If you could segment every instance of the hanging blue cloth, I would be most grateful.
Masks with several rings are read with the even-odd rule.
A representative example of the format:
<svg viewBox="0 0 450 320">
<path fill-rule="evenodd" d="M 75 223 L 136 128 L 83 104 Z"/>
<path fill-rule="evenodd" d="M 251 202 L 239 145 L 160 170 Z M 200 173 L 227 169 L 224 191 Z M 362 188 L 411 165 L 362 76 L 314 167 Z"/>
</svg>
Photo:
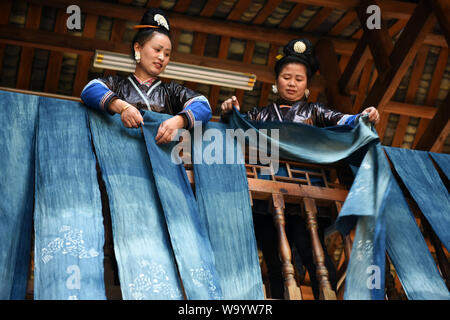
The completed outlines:
<svg viewBox="0 0 450 320">
<path fill-rule="evenodd" d="M 194 136 L 192 140 L 192 156 L 194 160 L 201 157 L 203 161 L 193 163 L 196 197 L 202 220 L 206 221 L 210 241 L 215 255 L 216 267 L 218 271 L 224 299 L 241 300 L 249 299 L 253 300 L 264 299 L 263 286 L 256 241 L 254 231 L 248 184 L 241 147 L 238 143 L 234 143 L 226 148 L 214 148 L 214 146 L 222 146 L 226 141 L 226 130 L 231 129 L 229 124 L 209 122 L 202 127 L 196 126 L 194 130 Z M 231 164 L 225 164 L 226 153 L 233 153 L 237 163 Z"/>
<path fill-rule="evenodd" d="M 198 207 L 184 167 L 182 163 L 174 163 L 172 155 L 176 142 L 157 145 L 155 139 L 160 123 L 173 116 L 149 111 L 144 113 L 144 122 L 143 131 L 153 174 L 155 180 L 159 198 L 161 202 L 174 254 L 182 281 L 184 290 L 188 299 L 198 299 L 209 300 L 222 298 L 222 294 L 218 275 L 215 266 L 214 256 L 209 239 L 205 221 L 199 213 Z"/>
<path fill-rule="evenodd" d="M 95 149 L 107 191 L 110 207 L 115 256 L 117 261 L 122 294 L 123 299 L 162 299 L 183 299 L 183 294 L 172 250 L 163 210 L 159 197 L 143 137 L 139 129 L 128 129 L 123 126 L 119 115 L 111 116 L 89 109 L 89 120 Z"/>
<path fill-rule="evenodd" d="M 443 172 L 450 181 L 450 155 L 448 154 L 443 154 L 439 153 L 429 152 L 429 154 L 438 165 Z"/>
<path fill-rule="evenodd" d="M 391 172 L 377 135 L 365 122 L 365 117 L 361 117 L 357 126 L 353 128 L 347 126 L 320 128 L 294 123 L 262 123 L 246 121 L 235 109 L 229 120 L 238 128 L 259 130 L 272 143 L 277 143 L 267 135 L 269 129 L 279 129 L 279 152 L 280 158 L 306 162 L 325 164 L 345 159 L 356 170 L 356 177 L 336 222 L 337 229 L 345 235 L 356 225 L 356 234 L 347 274 L 345 299 L 384 299 L 384 289 L 385 247 L 391 257 L 407 294 L 412 299 L 449 299 L 450 296 L 432 258 L 400 190 Z M 414 281 L 410 275 L 421 275 L 420 281 Z M 410 234 L 402 239 L 398 239 L 399 234 Z"/>
<path fill-rule="evenodd" d="M 34 139 L 38 107 L 38 96 L 0 91 L 0 107 L 1 111 L 0 122 L 0 147 L 2 151 L 0 155 L 0 193 L 2 201 L 0 201 L 0 299 L 25 299 L 30 257 L 34 183 Z"/>
<path fill-rule="evenodd" d="M 59 99 L 40 97 L 36 150 L 36 175 L 34 223 L 35 235 L 34 298 L 47 300 L 80 299 L 106 299 L 103 274 L 103 255 L 104 231 L 100 193 L 97 178 L 95 157 L 92 150 L 85 107 L 78 103 Z"/>
<path fill-rule="evenodd" d="M 447 190 L 426 151 L 412 150 L 388 147 L 384 147 L 397 172 L 433 229 L 446 248 L 450 251 L 450 234 L 449 230 L 450 224 L 450 198 Z"/>
</svg>

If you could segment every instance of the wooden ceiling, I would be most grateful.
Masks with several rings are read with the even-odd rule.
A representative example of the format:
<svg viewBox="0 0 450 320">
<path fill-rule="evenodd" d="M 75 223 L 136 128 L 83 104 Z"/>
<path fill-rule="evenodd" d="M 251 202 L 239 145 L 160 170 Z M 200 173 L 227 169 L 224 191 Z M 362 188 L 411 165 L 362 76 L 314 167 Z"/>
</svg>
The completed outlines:
<svg viewBox="0 0 450 320">
<path fill-rule="evenodd" d="M 274 81 L 273 68 L 275 58 L 285 43 L 294 38 L 307 37 L 314 43 L 321 65 L 319 74 L 312 79 L 310 100 L 320 100 L 341 111 L 356 113 L 366 106 L 376 105 L 383 116 L 377 130 L 384 145 L 450 153 L 450 98 L 448 94 L 450 83 L 450 68 L 448 46 L 450 38 L 450 5 L 448 0 L 425 0 L 415 1 L 385 0 L 381 1 L 361 0 L 200 0 L 119 0 L 115 1 L 87 0 L 2 0 L 0 4 L 0 86 L 10 88 L 60 94 L 78 98 L 83 87 L 90 79 L 103 75 L 117 74 L 115 71 L 92 68 L 92 59 L 96 49 L 128 53 L 133 33 L 132 26 L 137 22 L 148 7 L 158 7 L 166 11 L 170 19 L 174 49 L 171 60 L 256 74 L 258 80 L 252 92 L 186 82 L 185 85 L 207 95 L 214 110 L 225 99 L 235 93 L 245 111 L 255 106 L 263 106 L 274 97 L 270 90 Z M 378 30 L 367 30 L 365 9 L 370 4 L 380 5 L 383 27 Z M 82 30 L 69 31 L 66 27 L 66 7 L 78 4 L 82 13 Z"/>
</svg>

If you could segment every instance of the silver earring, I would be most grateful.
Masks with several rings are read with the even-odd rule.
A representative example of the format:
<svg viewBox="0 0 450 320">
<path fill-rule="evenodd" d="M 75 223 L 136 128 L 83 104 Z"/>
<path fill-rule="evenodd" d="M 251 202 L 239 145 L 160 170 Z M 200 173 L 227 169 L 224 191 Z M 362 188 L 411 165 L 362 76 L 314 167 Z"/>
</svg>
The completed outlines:
<svg viewBox="0 0 450 320">
<path fill-rule="evenodd" d="M 278 92 L 277 86 L 275 84 L 273 85 L 272 86 L 272 92 L 275 94 L 279 93 Z"/>
<path fill-rule="evenodd" d="M 308 99 L 308 98 L 310 94 L 310 93 L 309 89 L 305 89 L 304 96 L 305 94 L 306 99 Z"/>
<path fill-rule="evenodd" d="M 141 57 L 139 52 L 135 52 L 135 59 L 137 63 L 140 63 Z"/>
</svg>

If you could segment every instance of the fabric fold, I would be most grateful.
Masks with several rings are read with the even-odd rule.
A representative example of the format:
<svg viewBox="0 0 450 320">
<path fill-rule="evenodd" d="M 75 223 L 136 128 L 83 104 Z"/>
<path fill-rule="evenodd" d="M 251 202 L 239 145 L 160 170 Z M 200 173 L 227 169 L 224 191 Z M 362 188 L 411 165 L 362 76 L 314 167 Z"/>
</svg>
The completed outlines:
<svg viewBox="0 0 450 320">
<path fill-rule="evenodd" d="M 103 274 L 103 255 L 104 233 L 101 200 L 97 177 L 95 156 L 92 150 L 85 107 L 76 102 L 51 98 L 39 97 L 39 117 L 36 148 L 36 184 L 34 217 L 35 241 L 34 298 L 47 300 L 80 299 L 106 299 Z"/>
<path fill-rule="evenodd" d="M 35 132 L 36 128 L 39 97 L 34 95 L 26 95 L 12 92 L 0 91 L 0 102 L 2 113 L 0 120 L 0 147 L 2 151 L 0 157 L 0 193 L 2 200 L 0 204 L 0 299 L 25 299 L 30 259 L 34 182 Z"/>
</svg>

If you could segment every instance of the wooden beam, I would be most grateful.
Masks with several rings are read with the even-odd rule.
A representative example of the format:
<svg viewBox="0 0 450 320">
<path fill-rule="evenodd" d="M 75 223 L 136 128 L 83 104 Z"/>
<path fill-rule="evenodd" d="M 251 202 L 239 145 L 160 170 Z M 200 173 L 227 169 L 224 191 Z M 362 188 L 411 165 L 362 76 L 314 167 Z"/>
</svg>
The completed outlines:
<svg viewBox="0 0 450 320">
<path fill-rule="evenodd" d="M 376 3 L 380 8 L 383 13 L 383 16 L 387 18 L 406 19 L 410 17 L 413 12 L 415 8 L 415 4 L 399 1 L 387 0 L 383 0 Z M 342 9 L 346 10 L 356 8 L 359 4 L 359 0 L 289 0 L 292 2 L 302 3 L 308 5 L 312 5 L 316 6 L 327 7 L 337 9 Z"/>
<path fill-rule="evenodd" d="M 273 0 L 271 1 L 267 1 L 264 6 L 258 13 L 252 22 L 253 24 L 258 25 L 263 24 L 268 17 L 272 14 L 277 7 L 281 4 L 282 0 Z"/>
<path fill-rule="evenodd" d="M 328 34 L 333 36 L 337 36 L 341 34 L 347 26 L 348 27 L 357 17 L 357 15 L 355 11 L 356 10 L 350 9 L 345 14 L 334 26 Z"/>
<path fill-rule="evenodd" d="M 443 145 L 447 137 L 450 132 L 450 94 L 447 94 L 446 98 L 438 109 L 435 115 L 428 126 L 427 130 L 424 133 L 417 144 L 416 149 L 421 150 L 427 150 L 435 152 L 439 152 Z"/>
<path fill-rule="evenodd" d="M 358 92 L 355 98 L 353 105 L 352 114 L 356 114 L 360 111 L 358 110 L 364 109 L 365 106 L 362 106 L 362 104 L 366 95 L 366 92 L 369 86 L 370 78 L 372 73 L 373 65 L 373 60 L 367 60 L 362 72 L 358 90 Z"/>
<path fill-rule="evenodd" d="M 60 76 L 62 63 L 63 59 L 63 52 L 57 51 L 51 51 L 49 57 L 45 83 L 44 88 L 44 92 L 56 93 L 58 89 L 59 80 Z M 66 21 L 67 15 L 63 9 L 59 9 L 57 13 L 54 30 L 55 33 L 63 33 L 67 32 L 66 25 Z"/>
<path fill-rule="evenodd" d="M 369 45 L 372 56 L 380 76 L 383 77 L 383 73 L 391 68 L 389 56 L 393 49 L 393 43 L 388 31 L 383 22 L 381 22 L 381 29 L 368 29 L 366 23 L 370 15 L 366 13 L 367 7 L 371 5 L 376 5 L 376 2 L 372 0 L 361 0 L 361 2 L 356 9 L 356 11 L 363 29 L 365 34 L 363 35 L 367 37 L 367 44 Z"/>
<path fill-rule="evenodd" d="M 229 14 L 228 13 L 227 20 L 233 21 L 236 21 L 240 19 L 242 15 L 247 9 L 251 2 L 251 0 L 244 0 L 242 1 L 237 1 Z"/>
<path fill-rule="evenodd" d="M 346 67 L 338 81 L 338 85 L 340 90 L 342 94 L 349 94 L 352 89 L 354 88 L 356 83 L 365 64 L 370 56 L 370 51 L 368 45 L 368 35 L 364 35 L 359 41 L 357 46 L 350 59 Z"/>
<path fill-rule="evenodd" d="M 326 19 L 332 12 L 334 9 L 326 7 L 320 9 L 318 13 L 311 19 L 303 29 L 305 31 L 311 32 L 318 28 Z"/>
<path fill-rule="evenodd" d="M 176 3 L 175 7 L 172 10 L 176 12 L 182 13 L 186 11 L 189 7 L 192 1 L 193 0 L 178 0 Z"/>
<path fill-rule="evenodd" d="M 278 27 L 283 29 L 287 29 L 291 27 L 294 22 L 307 7 L 307 5 L 303 4 L 296 4 L 292 10 L 289 13 L 283 20 Z"/>
<path fill-rule="evenodd" d="M 34 48 L 25 47 L 27 48 L 22 48 L 20 59 L 19 69 L 17 75 L 16 84 L 16 88 L 23 89 L 29 89 L 30 81 L 31 77 L 33 60 L 35 51 Z M 25 26 L 27 28 L 34 29 L 38 29 L 40 22 L 42 7 L 32 4 L 28 8 L 26 21 Z"/>
<path fill-rule="evenodd" d="M 428 47 L 423 45 L 420 49 L 417 55 L 413 69 L 410 79 L 405 99 L 406 103 L 413 103 L 415 99 L 416 93 L 418 88 L 425 64 L 428 53 Z M 396 130 L 392 144 L 393 147 L 401 147 L 403 142 L 404 136 L 406 132 L 410 117 L 407 115 L 401 115 L 399 120 L 399 124 L 396 129 Z"/>
<path fill-rule="evenodd" d="M 221 2 L 221 0 L 211 0 L 207 2 L 200 13 L 201 16 L 207 17 L 212 16 Z"/>
<path fill-rule="evenodd" d="M 349 97 L 341 95 L 338 84 L 338 82 L 341 76 L 337 57 L 332 43 L 328 40 L 320 40 L 316 45 L 316 54 L 320 64 L 320 74 L 324 77 L 326 84 L 326 91 L 329 107 L 345 113 L 351 113 L 352 109 L 352 103 Z"/>
<path fill-rule="evenodd" d="M 401 80 L 414 58 L 418 50 L 422 44 L 426 34 L 430 32 L 435 23 L 435 18 L 431 13 L 431 9 L 425 1 L 421 1 L 418 5 L 401 35 L 398 40 L 390 56 L 390 64 L 392 67 L 382 76 L 378 76 L 377 80 L 367 96 L 363 105 L 371 105 L 376 106 L 382 113 L 384 108 L 394 94 Z"/>
<path fill-rule="evenodd" d="M 433 11 L 436 16 L 442 31 L 445 36 L 446 39 L 448 44 L 450 44 L 450 5 L 448 1 L 449 0 L 431 0 Z"/>
<path fill-rule="evenodd" d="M 12 0 L 8 0 L 4 1 L 0 1 L 0 25 L 4 25 L 8 24 L 9 20 L 9 18 L 12 6 Z M 3 58 L 6 44 L 0 44 L 0 74 L 3 67 Z"/>
<path fill-rule="evenodd" d="M 81 94 L 82 90 L 88 81 L 89 70 L 91 66 L 93 54 L 89 55 L 78 55 L 77 71 L 76 71 L 72 93 L 73 96 L 78 96 Z M 86 15 L 85 22 L 83 30 L 83 36 L 87 38 L 94 38 L 96 33 L 96 28 L 98 20 L 98 16 L 94 15 Z"/>
<path fill-rule="evenodd" d="M 61 34 L 39 30 L 32 30 L 0 25 L 0 43 L 31 47 L 62 52 L 70 52 L 78 54 L 92 56 L 97 49 L 102 50 L 128 54 L 130 49 L 128 43 L 114 43 L 108 40 L 93 39 Z M 274 71 L 266 66 L 256 65 L 254 64 L 197 55 L 173 52 L 172 57 L 173 61 L 229 70 L 233 71 L 256 74 L 258 81 L 270 83 L 274 83 Z M 316 75 L 313 79 L 311 85 L 319 88 L 324 86 L 324 81 L 322 77 Z"/>
<path fill-rule="evenodd" d="M 437 108 L 432 106 L 417 105 L 409 103 L 390 101 L 385 107 L 384 111 L 388 113 L 392 113 L 400 115 L 411 116 L 427 119 L 432 119 L 435 115 L 437 111 Z"/>
</svg>

